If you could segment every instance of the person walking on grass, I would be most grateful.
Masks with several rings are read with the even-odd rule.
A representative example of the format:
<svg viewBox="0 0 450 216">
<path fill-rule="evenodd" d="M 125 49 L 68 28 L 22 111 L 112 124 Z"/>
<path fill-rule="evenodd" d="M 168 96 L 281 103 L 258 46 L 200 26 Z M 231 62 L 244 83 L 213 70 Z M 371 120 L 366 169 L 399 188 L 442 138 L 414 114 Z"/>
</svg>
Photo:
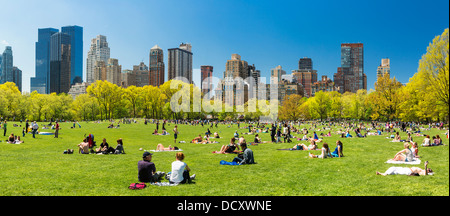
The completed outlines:
<svg viewBox="0 0 450 216">
<path fill-rule="evenodd" d="M 56 120 L 55 122 L 55 134 L 54 138 L 58 138 L 58 136 L 60 128 L 59 124 Z"/>
<path fill-rule="evenodd" d="M 174 141 L 176 144 L 177 137 L 179 132 L 178 131 L 177 125 L 176 124 L 173 130 L 174 134 Z"/>
<path fill-rule="evenodd" d="M 3 124 L 4 136 L 6 136 L 7 128 L 7 121 L 5 120 Z"/>
</svg>

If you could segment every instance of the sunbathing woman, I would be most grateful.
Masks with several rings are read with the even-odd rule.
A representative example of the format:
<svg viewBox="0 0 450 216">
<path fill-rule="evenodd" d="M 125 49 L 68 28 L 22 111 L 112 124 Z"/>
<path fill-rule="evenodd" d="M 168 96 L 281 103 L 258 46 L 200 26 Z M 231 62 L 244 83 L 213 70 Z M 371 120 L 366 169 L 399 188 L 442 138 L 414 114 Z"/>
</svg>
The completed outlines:
<svg viewBox="0 0 450 216">
<path fill-rule="evenodd" d="M 170 151 L 179 149 L 175 147 L 171 147 L 171 146 L 170 144 L 168 148 L 166 148 L 160 143 L 159 143 L 156 148 L 156 151 Z"/>
<path fill-rule="evenodd" d="M 233 153 L 237 153 L 236 148 L 239 150 L 239 146 L 235 143 L 235 138 L 233 137 L 232 139 L 231 137 L 230 144 L 227 145 L 223 145 L 220 150 L 221 151 L 215 151 L 212 153 L 224 154 Z"/>
<path fill-rule="evenodd" d="M 311 140 L 311 144 L 308 146 L 307 146 L 304 144 L 300 143 L 292 147 L 293 149 L 302 150 L 319 150 L 315 141 L 313 140 Z"/>
<path fill-rule="evenodd" d="M 219 134 L 216 132 L 214 134 L 214 138 L 220 138 Z"/>
<path fill-rule="evenodd" d="M 410 167 L 412 168 L 406 167 L 390 167 L 385 173 L 381 173 L 377 171 L 376 172 L 377 175 L 384 175 L 382 176 L 391 175 L 406 175 L 413 176 L 428 175 L 433 174 L 433 170 L 427 167 L 428 165 L 428 161 L 427 161 L 424 163 L 425 169 L 423 169 L 416 167 Z"/>
<path fill-rule="evenodd" d="M 396 161 L 401 161 L 410 162 L 412 161 L 414 157 L 413 152 L 409 147 L 409 143 L 405 142 L 404 145 L 404 149 L 400 151 L 394 156 L 393 160 Z"/>
<path fill-rule="evenodd" d="M 320 155 L 316 155 L 309 153 L 309 157 L 314 158 L 322 158 L 322 159 L 327 158 L 329 158 L 327 157 L 332 158 L 329 148 L 327 143 L 324 143 L 322 149 L 322 150 Z"/>
<path fill-rule="evenodd" d="M 201 143 L 203 140 L 201 134 L 199 134 L 197 138 L 196 136 L 191 142 L 192 143 Z"/>
</svg>

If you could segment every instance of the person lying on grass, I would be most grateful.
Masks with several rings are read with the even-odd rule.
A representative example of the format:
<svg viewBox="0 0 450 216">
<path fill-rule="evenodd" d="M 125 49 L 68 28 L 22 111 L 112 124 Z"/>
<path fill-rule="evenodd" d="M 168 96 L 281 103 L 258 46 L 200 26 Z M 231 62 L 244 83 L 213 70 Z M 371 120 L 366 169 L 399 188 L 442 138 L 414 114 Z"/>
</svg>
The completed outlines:
<svg viewBox="0 0 450 216">
<path fill-rule="evenodd" d="M 429 175 L 433 175 L 433 170 L 427 167 L 428 166 L 428 162 L 427 160 L 424 164 L 425 168 L 423 169 L 416 167 L 410 167 L 412 168 L 404 167 L 390 167 L 386 172 L 382 173 L 376 171 L 376 175 L 380 175 L 384 176 L 391 175 L 399 175 L 418 176 Z"/>
<path fill-rule="evenodd" d="M 170 151 L 177 150 L 180 148 L 176 147 L 172 147 L 170 144 L 168 148 L 166 148 L 160 143 L 159 143 L 156 148 L 156 151 Z"/>
<path fill-rule="evenodd" d="M 320 155 L 316 155 L 309 153 L 309 157 L 312 158 L 320 158 L 324 159 L 330 157 L 328 158 L 332 158 L 329 148 L 327 143 L 323 143 L 323 145 L 322 150 Z"/>
</svg>

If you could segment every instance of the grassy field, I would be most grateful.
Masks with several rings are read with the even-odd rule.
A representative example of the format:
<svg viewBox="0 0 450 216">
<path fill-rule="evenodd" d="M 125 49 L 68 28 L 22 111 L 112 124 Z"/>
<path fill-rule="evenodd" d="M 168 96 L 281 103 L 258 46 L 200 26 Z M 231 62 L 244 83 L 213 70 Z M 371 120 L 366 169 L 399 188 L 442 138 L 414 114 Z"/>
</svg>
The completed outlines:
<svg viewBox="0 0 450 216">
<path fill-rule="evenodd" d="M 217 140 L 219 144 L 195 144 L 189 143 L 194 137 L 205 132 L 207 127 L 179 125 L 179 139 L 187 142 L 174 144 L 173 134 L 166 136 L 151 135 L 156 126 L 151 124 L 145 125 L 141 122 L 122 125 L 117 129 L 107 129 L 109 122 L 97 123 L 81 123 L 81 128 L 70 129 L 73 123 L 61 123 L 60 138 L 56 139 L 51 135 L 39 135 L 33 140 L 31 133 L 21 138 L 25 142 L 17 145 L 5 143 L 6 137 L 2 137 L 0 144 L 0 195 L 5 196 L 449 196 L 449 158 L 448 139 L 444 138 L 446 146 L 430 147 L 418 147 L 422 162 L 418 167 L 423 168 L 423 161 L 428 160 L 431 168 L 435 171 L 435 175 L 415 177 L 411 176 L 376 176 L 376 171 L 384 172 L 393 165 L 384 163 L 403 148 L 403 143 L 394 143 L 387 139 L 387 134 L 365 138 L 339 138 L 335 133 L 330 137 L 324 137 L 324 141 L 330 144 L 330 149 L 334 151 L 336 139 L 343 141 L 345 158 L 313 159 L 308 157 L 308 151 L 280 151 L 276 149 L 289 148 L 300 142 L 286 143 L 267 143 L 249 147 L 253 149 L 256 165 L 228 166 L 219 164 L 221 160 L 232 161 L 236 154 L 212 154 L 228 143 L 236 129 L 241 135 L 247 129 L 237 129 L 237 124 L 230 127 L 223 125 L 210 130 L 213 134 L 216 130 L 223 138 Z M 166 146 L 170 144 L 181 148 L 186 156 L 185 161 L 191 169 L 191 174 L 196 174 L 195 184 L 181 185 L 174 187 L 151 186 L 143 190 L 129 190 L 128 186 L 137 180 L 137 162 L 142 159 L 143 149 L 148 150 L 156 149 L 158 142 Z M 81 142 L 85 134 L 94 134 L 97 145 L 101 143 L 102 138 L 106 138 L 108 143 L 115 148 L 118 137 L 123 139 L 126 154 L 114 155 L 78 154 L 77 144 Z M 175 152 L 156 152 L 152 157 L 158 171 L 169 172 L 175 157 Z M 12 126 L 15 122 L 9 122 L 8 134 L 13 133 L 22 136 L 21 128 Z M 428 134 L 445 137 L 444 132 L 433 128 Z M 268 133 L 259 133 L 264 141 L 271 140 Z M 75 154 L 63 154 L 64 149 L 75 149 Z M 248 142 L 253 140 L 254 135 L 244 135 Z M 171 132 L 175 124 L 169 124 L 165 126 Z M 423 137 L 414 137 L 415 141 L 421 144 Z M 406 133 L 400 133 L 405 139 Z M 310 152 L 318 154 L 319 150 Z M 409 167 L 413 165 L 397 165 Z"/>
</svg>

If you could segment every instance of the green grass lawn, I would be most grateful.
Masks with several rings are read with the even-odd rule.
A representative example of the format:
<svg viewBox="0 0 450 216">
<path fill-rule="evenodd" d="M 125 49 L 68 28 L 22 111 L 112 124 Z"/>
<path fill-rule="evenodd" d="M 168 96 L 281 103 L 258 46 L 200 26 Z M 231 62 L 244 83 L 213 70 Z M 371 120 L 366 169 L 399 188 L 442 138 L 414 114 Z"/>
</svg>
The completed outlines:
<svg viewBox="0 0 450 216">
<path fill-rule="evenodd" d="M 221 160 L 232 161 L 236 154 L 212 154 L 223 145 L 227 144 L 238 126 L 219 125 L 218 129 L 210 129 L 213 134 L 216 130 L 222 137 L 217 144 L 193 144 L 188 142 L 199 134 L 203 135 L 207 127 L 179 125 L 179 139 L 187 142 L 174 144 L 173 135 L 163 136 L 151 135 L 156 125 L 140 123 L 123 124 L 117 129 L 107 129 L 108 123 L 89 123 L 81 122 L 82 128 L 69 129 L 73 123 L 61 123 L 60 138 L 56 139 L 51 135 L 39 135 L 33 140 L 31 133 L 22 138 L 25 142 L 17 145 L 5 143 L 6 137 L 2 136 L 0 144 L 0 195 L 5 196 L 449 196 L 449 158 L 448 139 L 443 139 L 446 146 L 430 147 L 418 147 L 422 162 L 418 167 L 423 168 L 423 161 L 428 160 L 431 168 L 436 172 L 433 176 L 378 176 L 375 171 L 383 172 L 393 165 L 384 163 L 403 148 L 403 143 L 394 143 L 387 139 L 387 134 L 365 138 L 342 138 L 345 158 L 313 159 L 308 157 L 308 151 L 279 151 L 280 148 L 289 148 L 298 143 L 294 138 L 292 143 L 266 143 L 251 147 L 257 164 L 253 165 L 230 166 L 218 164 Z M 143 190 L 131 190 L 127 188 L 132 182 L 137 182 L 137 162 L 142 159 L 143 152 L 138 149 L 154 150 L 159 143 L 176 146 L 182 149 L 185 155 L 185 161 L 191 169 L 191 174 L 196 174 L 195 184 L 181 185 L 170 187 L 150 186 Z M 116 140 L 122 137 L 126 154 L 120 155 L 78 155 L 77 144 L 81 142 L 84 135 L 94 134 L 98 146 L 104 137 L 111 146 L 116 147 Z M 175 152 L 155 152 L 152 159 L 158 171 L 169 172 L 175 157 Z M 324 141 L 328 143 L 333 152 L 338 135 L 334 134 L 330 137 L 324 137 Z M 9 122 L 8 135 L 12 133 L 22 136 L 21 128 L 12 126 L 15 122 Z M 428 134 L 445 137 L 444 132 L 433 128 Z M 268 133 L 260 133 L 261 138 L 266 141 L 271 140 Z M 64 149 L 75 149 L 75 154 L 63 154 Z M 173 131 L 174 123 L 165 125 L 169 133 Z M 244 135 L 248 143 L 253 140 L 254 135 Z M 423 137 L 414 137 L 415 141 L 422 143 Z M 249 132 L 245 129 L 239 129 L 238 133 Z M 400 133 L 405 139 L 407 133 Z M 319 150 L 310 152 L 318 154 Z M 413 165 L 396 165 L 410 167 Z"/>
</svg>

